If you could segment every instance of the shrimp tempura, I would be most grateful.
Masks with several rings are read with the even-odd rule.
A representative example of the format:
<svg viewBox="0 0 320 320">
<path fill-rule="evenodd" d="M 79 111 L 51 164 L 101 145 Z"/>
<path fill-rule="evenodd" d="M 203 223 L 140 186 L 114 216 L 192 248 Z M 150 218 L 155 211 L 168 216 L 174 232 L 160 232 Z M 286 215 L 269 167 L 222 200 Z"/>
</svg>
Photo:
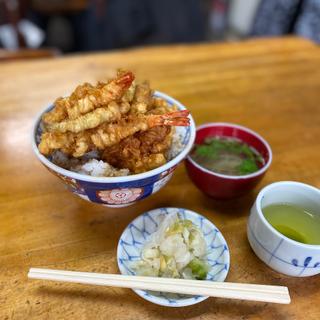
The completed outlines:
<svg viewBox="0 0 320 320">
<path fill-rule="evenodd" d="M 131 173 L 138 173 L 148 171 L 165 164 L 168 159 L 169 150 L 173 140 L 174 126 L 189 126 L 188 110 L 178 110 L 176 106 L 170 105 L 163 99 L 153 94 L 148 82 L 136 83 L 132 72 L 124 70 L 119 70 L 115 78 L 105 83 L 99 82 L 94 86 L 88 83 L 78 86 L 70 96 L 56 99 L 52 110 L 44 114 L 42 118 L 43 130 L 38 147 L 40 152 L 46 156 L 52 155 L 55 159 L 55 151 L 59 150 L 76 161 L 90 151 L 95 151 L 98 158 L 106 161 L 115 167 L 121 169 L 129 169 Z"/>
<path fill-rule="evenodd" d="M 45 155 L 50 155 L 55 150 L 64 150 L 64 153 L 71 154 L 75 157 L 79 157 L 90 151 L 95 149 L 102 150 L 118 143 L 122 140 L 132 135 L 137 132 L 142 132 L 147 130 L 156 126 L 189 126 L 188 111 L 186 110 L 168 113 L 163 115 L 147 115 L 129 116 L 113 124 L 103 124 L 92 130 L 88 130 L 78 133 L 67 132 L 66 134 L 58 132 L 47 132 L 42 135 L 39 147 L 40 152 Z"/>
<path fill-rule="evenodd" d="M 76 119 L 80 116 L 89 112 L 99 107 L 107 105 L 112 101 L 116 101 L 120 100 L 132 83 L 134 79 L 134 75 L 129 71 L 122 74 L 105 84 L 100 83 L 95 87 L 86 83 L 83 85 L 77 87 L 70 97 L 60 98 L 56 101 L 56 105 L 54 109 L 43 115 L 42 119 L 45 124 L 49 124 L 62 121 L 67 115 L 69 119 Z"/>
</svg>

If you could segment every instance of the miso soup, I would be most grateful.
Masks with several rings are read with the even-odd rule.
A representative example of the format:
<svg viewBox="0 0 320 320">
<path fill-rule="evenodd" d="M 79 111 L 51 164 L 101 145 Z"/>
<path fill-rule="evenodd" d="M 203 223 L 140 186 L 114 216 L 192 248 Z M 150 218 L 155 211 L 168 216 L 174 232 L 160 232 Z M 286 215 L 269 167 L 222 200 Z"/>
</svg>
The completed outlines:
<svg viewBox="0 0 320 320">
<path fill-rule="evenodd" d="M 264 164 L 264 159 L 257 151 L 244 142 L 236 138 L 218 137 L 212 137 L 204 140 L 204 143 L 196 145 L 191 153 L 191 158 L 205 168 L 213 172 L 228 175 L 237 176 L 246 175 L 258 171 Z"/>
</svg>

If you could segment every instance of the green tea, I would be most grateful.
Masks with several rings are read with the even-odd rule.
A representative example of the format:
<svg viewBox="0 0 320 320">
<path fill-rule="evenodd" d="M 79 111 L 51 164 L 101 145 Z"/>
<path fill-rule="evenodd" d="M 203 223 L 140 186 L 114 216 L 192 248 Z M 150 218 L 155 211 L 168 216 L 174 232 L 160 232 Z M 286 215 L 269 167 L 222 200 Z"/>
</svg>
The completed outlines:
<svg viewBox="0 0 320 320">
<path fill-rule="evenodd" d="M 257 171 L 264 165 L 264 161 L 261 155 L 247 144 L 235 138 L 215 137 L 205 139 L 204 143 L 195 145 L 195 146 L 191 154 L 192 159 L 208 170 L 218 173 L 237 176 L 249 174 Z"/>
<path fill-rule="evenodd" d="M 264 215 L 268 222 L 278 231 L 287 237 L 291 239 L 302 243 L 316 245 L 320 245 L 320 215 L 306 210 L 299 206 L 287 203 L 279 203 L 275 204 L 269 205 L 262 209 Z"/>
</svg>

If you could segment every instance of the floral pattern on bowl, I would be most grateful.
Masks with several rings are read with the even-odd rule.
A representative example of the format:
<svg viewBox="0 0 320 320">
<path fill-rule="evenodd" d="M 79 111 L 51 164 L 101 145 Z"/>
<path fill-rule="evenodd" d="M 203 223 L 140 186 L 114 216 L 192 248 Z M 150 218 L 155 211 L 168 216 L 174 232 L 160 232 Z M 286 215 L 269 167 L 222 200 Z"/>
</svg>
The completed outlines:
<svg viewBox="0 0 320 320">
<path fill-rule="evenodd" d="M 230 262 L 230 258 L 228 246 L 221 232 L 208 219 L 197 213 L 186 209 L 178 208 L 161 208 L 146 212 L 139 216 L 127 226 L 120 238 L 117 251 L 117 260 L 119 269 L 122 274 L 132 275 L 136 274 L 133 268 L 134 261 L 140 260 L 140 251 L 150 235 L 156 231 L 161 220 L 161 216 L 176 211 L 181 218 L 190 220 L 201 229 L 204 235 L 208 250 L 207 261 L 211 268 L 207 276 L 207 280 L 216 281 L 224 281 L 228 273 Z M 192 296 L 177 294 L 158 292 L 153 292 L 142 290 L 134 290 L 138 295 L 147 300 L 156 304 L 173 307 L 179 307 L 191 305 L 202 301 L 209 297 L 197 296 Z"/>
<path fill-rule="evenodd" d="M 124 188 L 120 189 L 104 190 L 97 191 L 97 197 L 99 197 L 102 201 L 107 203 L 110 204 L 125 204 L 129 202 L 132 202 L 138 199 L 143 193 L 143 188 Z"/>
<path fill-rule="evenodd" d="M 147 197 L 160 190 L 163 186 L 167 184 L 178 164 L 187 156 L 193 145 L 195 137 L 195 123 L 190 115 L 190 127 L 176 127 L 176 131 L 178 135 L 182 148 L 182 150 L 164 165 L 144 173 L 126 176 L 116 177 L 95 177 L 81 174 L 67 170 L 57 166 L 39 152 L 38 147 L 42 131 L 41 122 L 41 117 L 43 113 L 49 110 L 53 107 L 49 105 L 38 117 L 34 126 L 33 149 L 36 155 L 43 165 L 52 173 L 58 177 L 67 187 L 72 192 L 83 199 L 109 207 L 121 207 L 130 205 Z M 180 110 L 186 109 L 181 103 L 165 94 L 156 91 L 153 96 L 163 98 L 171 106 L 175 105 Z"/>
</svg>

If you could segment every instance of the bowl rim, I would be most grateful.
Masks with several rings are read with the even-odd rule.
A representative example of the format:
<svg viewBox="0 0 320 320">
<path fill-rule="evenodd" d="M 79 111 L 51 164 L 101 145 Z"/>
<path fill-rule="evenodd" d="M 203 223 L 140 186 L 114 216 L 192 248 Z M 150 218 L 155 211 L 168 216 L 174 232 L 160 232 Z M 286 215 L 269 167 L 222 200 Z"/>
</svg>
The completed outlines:
<svg viewBox="0 0 320 320">
<path fill-rule="evenodd" d="M 279 182 L 274 182 L 266 186 L 262 189 L 261 189 L 256 198 L 255 204 L 257 209 L 256 211 L 259 217 L 263 223 L 268 229 L 270 231 L 275 234 L 279 237 L 284 239 L 291 244 L 299 247 L 311 249 L 315 249 L 319 250 L 320 248 L 320 243 L 319 245 L 315 244 L 305 244 L 294 240 L 288 237 L 281 233 L 277 230 L 268 222 L 263 213 L 262 210 L 261 206 L 262 200 L 266 192 L 270 191 L 270 190 L 279 185 L 292 185 L 298 187 L 304 188 L 314 192 L 319 193 L 318 194 L 320 198 L 320 190 L 317 188 L 307 184 L 295 181 L 277 181 Z"/>
<path fill-rule="evenodd" d="M 154 211 L 159 211 L 159 215 L 163 209 L 169 209 L 184 210 L 190 212 L 193 216 L 198 216 L 206 220 L 212 229 L 217 229 L 220 239 L 227 248 L 226 258 L 227 262 L 227 268 L 226 273 L 224 279 L 218 281 L 225 281 L 229 273 L 230 269 L 231 260 L 230 249 L 228 244 L 224 236 L 218 227 L 208 218 L 197 212 L 190 209 L 179 207 L 161 207 L 148 210 L 135 217 L 124 229 L 121 234 L 118 241 L 116 259 L 117 257 L 117 261 L 118 269 L 122 275 L 122 272 L 120 266 L 119 258 L 120 254 L 119 253 L 121 249 L 120 241 L 123 235 L 127 230 L 130 225 L 135 223 L 139 219 L 140 219 L 147 213 Z M 197 299 L 194 299 L 194 296 L 188 297 L 189 298 L 180 299 L 180 303 L 172 304 L 168 304 L 164 302 L 162 297 L 158 297 L 153 295 L 151 296 L 146 296 L 142 293 L 149 290 L 135 289 L 131 289 L 142 298 L 148 301 L 158 305 L 170 307 L 183 307 L 193 305 L 201 302 L 210 297 L 206 296 L 201 296 Z M 213 281 L 212 279 L 208 281 Z"/>
<path fill-rule="evenodd" d="M 58 166 L 53 163 L 40 153 L 35 139 L 37 130 L 42 116 L 52 105 L 51 103 L 50 105 L 46 106 L 42 111 L 38 113 L 34 122 L 32 132 L 32 148 L 35 154 L 40 161 L 42 163 L 53 171 L 65 176 L 81 181 L 101 183 L 116 183 L 133 181 L 146 179 L 157 175 L 167 170 L 180 163 L 187 155 L 190 151 L 194 143 L 196 134 L 195 122 L 191 114 L 189 115 L 190 123 L 190 137 L 188 143 L 184 147 L 180 153 L 175 157 L 163 165 L 159 167 L 149 171 L 142 173 L 131 175 L 126 176 L 108 177 L 96 177 L 82 174 L 67 170 L 62 168 Z M 164 99 L 174 105 L 177 105 L 181 110 L 185 110 L 187 108 L 177 100 L 166 94 L 155 90 L 154 93 L 156 96 Z"/>
<path fill-rule="evenodd" d="M 200 165 L 195 161 L 191 158 L 190 153 L 187 157 L 187 160 L 193 165 L 200 170 L 210 175 L 230 180 L 243 180 L 253 178 L 261 175 L 265 173 L 270 166 L 272 162 L 273 157 L 271 148 L 267 141 L 260 135 L 254 131 L 246 127 L 237 124 L 224 122 L 213 122 L 209 123 L 206 123 L 196 127 L 196 135 L 199 130 L 206 128 L 222 126 L 232 128 L 236 128 L 244 131 L 252 135 L 258 139 L 263 143 L 266 148 L 268 152 L 269 158 L 266 164 L 261 168 L 257 171 L 253 173 L 239 176 L 229 175 L 218 173 L 211 171 Z"/>
</svg>

